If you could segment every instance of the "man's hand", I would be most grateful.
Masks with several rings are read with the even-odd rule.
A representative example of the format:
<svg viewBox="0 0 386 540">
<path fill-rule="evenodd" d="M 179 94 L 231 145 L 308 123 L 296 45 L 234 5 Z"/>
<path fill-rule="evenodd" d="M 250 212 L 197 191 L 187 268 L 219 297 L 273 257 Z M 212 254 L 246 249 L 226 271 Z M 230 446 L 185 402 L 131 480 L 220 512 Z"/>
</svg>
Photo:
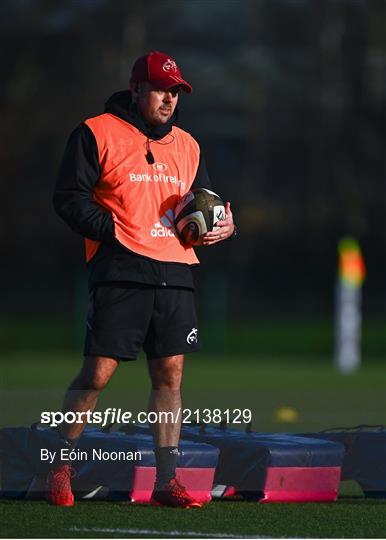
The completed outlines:
<svg viewBox="0 0 386 540">
<path fill-rule="evenodd" d="M 203 239 L 202 245 L 207 246 L 212 245 L 221 241 L 228 239 L 233 234 L 235 227 L 233 220 L 233 216 L 231 211 L 230 202 L 227 202 L 225 206 L 225 219 L 216 223 L 215 226 L 218 227 L 216 230 L 206 233 Z"/>
</svg>

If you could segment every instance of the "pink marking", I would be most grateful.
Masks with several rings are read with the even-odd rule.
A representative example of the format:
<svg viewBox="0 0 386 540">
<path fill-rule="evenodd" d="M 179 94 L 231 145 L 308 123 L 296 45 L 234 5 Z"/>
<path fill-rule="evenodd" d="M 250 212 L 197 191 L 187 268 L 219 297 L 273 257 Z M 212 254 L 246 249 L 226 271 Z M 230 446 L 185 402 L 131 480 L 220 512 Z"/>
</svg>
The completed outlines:
<svg viewBox="0 0 386 540">
<path fill-rule="evenodd" d="M 215 468 L 177 468 L 176 473 L 177 478 L 185 487 L 189 494 L 193 496 L 198 502 L 207 503 L 211 501 L 211 493 L 215 472 Z M 146 467 L 136 466 L 134 470 L 133 486 L 130 495 L 133 502 L 138 503 L 149 503 L 154 486 L 156 474 L 156 467 Z"/>
<path fill-rule="evenodd" d="M 314 502 L 335 501 L 338 495 L 341 472 L 341 467 L 267 467 L 265 481 L 263 486 L 256 486 L 256 491 L 263 491 L 264 497 L 258 502 Z M 228 486 L 224 492 L 223 497 L 231 497 L 239 494 L 237 487 Z"/>
<path fill-rule="evenodd" d="M 223 497 L 233 497 L 233 496 L 237 495 L 237 490 L 236 488 L 232 486 L 228 486 L 225 490 L 222 496 Z"/>
<path fill-rule="evenodd" d="M 269 492 L 273 498 L 275 494 L 286 493 L 292 499 L 299 496 L 301 500 L 320 500 L 319 497 L 323 500 L 335 500 L 338 494 L 341 467 L 268 467 L 265 482 L 264 490 L 267 499 Z"/>
<path fill-rule="evenodd" d="M 289 501 L 299 502 L 312 501 L 336 501 L 338 494 L 341 471 L 341 467 L 268 467 L 267 471 L 265 483 L 263 490 L 265 494 L 263 501 Z"/>
</svg>

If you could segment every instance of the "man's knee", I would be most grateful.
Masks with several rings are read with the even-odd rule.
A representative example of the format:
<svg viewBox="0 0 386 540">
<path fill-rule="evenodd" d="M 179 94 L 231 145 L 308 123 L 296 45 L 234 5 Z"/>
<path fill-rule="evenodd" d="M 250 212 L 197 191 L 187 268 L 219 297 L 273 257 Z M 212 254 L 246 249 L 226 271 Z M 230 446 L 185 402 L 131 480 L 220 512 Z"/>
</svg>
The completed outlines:
<svg viewBox="0 0 386 540">
<path fill-rule="evenodd" d="M 178 355 L 180 356 L 151 360 L 149 362 L 149 370 L 152 383 L 152 388 L 155 390 L 162 390 L 164 389 L 172 391 L 179 391 L 181 386 L 183 370 L 183 355 Z"/>
<path fill-rule="evenodd" d="M 74 382 L 72 386 L 76 387 L 76 389 L 82 390 L 99 391 L 103 390 L 110 380 L 118 364 L 118 362 L 111 359 L 104 359 L 104 361 L 99 357 L 92 358 L 87 356 L 81 370 Z"/>
<path fill-rule="evenodd" d="M 100 391 L 104 389 L 107 384 L 109 379 L 108 379 L 100 374 L 96 373 L 91 374 L 89 373 L 84 373 L 81 371 L 74 382 L 75 389 L 84 390 L 96 391 Z"/>
<path fill-rule="evenodd" d="M 181 377 L 178 373 L 166 371 L 167 372 L 163 371 L 163 372 L 152 378 L 152 386 L 154 390 L 162 390 L 179 391 L 181 386 Z"/>
</svg>

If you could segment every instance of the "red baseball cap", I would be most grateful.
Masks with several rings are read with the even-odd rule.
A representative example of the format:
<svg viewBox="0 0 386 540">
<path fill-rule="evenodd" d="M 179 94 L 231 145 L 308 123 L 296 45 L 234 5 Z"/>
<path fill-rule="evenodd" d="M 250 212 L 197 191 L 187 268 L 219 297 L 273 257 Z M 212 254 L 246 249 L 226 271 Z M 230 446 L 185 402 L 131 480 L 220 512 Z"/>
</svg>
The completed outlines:
<svg viewBox="0 0 386 540">
<path fill-rule="evenodd" d="M 165 90 L 179 85 L 185 92 L 190 93 L 192 92 L 192 86 L 183 79 L 180 71 L 174 59 L 164 53 L 157 51 L 153 51 L 136 60 L 133 66 L 130 81 L 132 83 L 147 81 L 157 87 Z"/>
</svg>

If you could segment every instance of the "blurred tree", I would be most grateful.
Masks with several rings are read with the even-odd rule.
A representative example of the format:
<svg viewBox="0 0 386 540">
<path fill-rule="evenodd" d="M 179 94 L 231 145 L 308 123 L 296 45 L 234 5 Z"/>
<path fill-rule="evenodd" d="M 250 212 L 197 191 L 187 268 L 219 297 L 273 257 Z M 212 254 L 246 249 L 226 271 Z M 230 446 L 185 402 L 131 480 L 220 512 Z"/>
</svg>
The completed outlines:
<svg viewBox="0 0 386 540">
<path fill-rule="evenodd" d="M 152 3 L 146 0 L 60 0 L 56 1 L 4 0 L 0 6 L 2 84 L 0 88 L 0 158 L 3 189 L 0 237 L 2 249 L 2 281 L 9 284 L 8 309 L 36 310 L 37 300 L 41 310 L 61 310 L 71 305 L 75 276 L 83 268 L 81 239 L 70 234 L 51 209 L 51 192 L 67 135 L 84 118 L 102 112 L 105 99 L 114 91 L 127 87 L 131 63 L 137 56 L 151 49 L 165 50 L 176 57 L 194 88 L 193 96 L 181 96 L 181 125 L 201 138 L 215 188 L 234 203 L 234 210 L 240 229 L 239 241 L 214 248 L 216 253 L 201 250 L 203 282 L 210 281 L 220 267 L 225 276 L 224 287 L 232 281 L 227 304 L 235 318 L 285 310 L 328 313 L 331 308 L 337 238 L 347 233 L 357 236 L 362 246 L 370 275 L 365 288 L 365 306 L 374 313 L 384 310 L 384 273 L 386 269 L 385 123 L 386 5 L 384 1 L 330 0 L 315 3 L 308 0 L 195 0 L 161 0 Z"/>
</svg>

